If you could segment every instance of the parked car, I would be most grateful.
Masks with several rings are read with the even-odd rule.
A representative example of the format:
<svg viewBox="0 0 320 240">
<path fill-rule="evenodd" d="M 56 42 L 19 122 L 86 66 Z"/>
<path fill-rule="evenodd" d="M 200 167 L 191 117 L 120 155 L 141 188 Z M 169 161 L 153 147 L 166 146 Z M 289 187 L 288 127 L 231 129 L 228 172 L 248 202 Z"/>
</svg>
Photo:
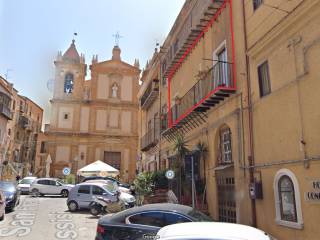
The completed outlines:
<svg viewBox="0 0 320 240">
<path fill-rule="evenodd" d="M 130 188 L 130 184 L 126 183 L 123 183 L 116 179 L 112 177 L 108 177 L 96 176 L 87 176 L 89 177 L 85 177 L 82 181 L 82 182 L 86 182 L 92 180 L 109 180 L 113 181 L 117 183 L 119 187 Z"/>
<path fill-rule="evenodd" d="M 86 183 L 92 183 L 96 182 L 105 183 L 109 184 L 111 182 L 116 185 L 116 186 L 120 192 L 122 192 L 126 193 L 131 194 L 131 190 L 128 188 L 119 186 L 119 185 L 116 181 L 110 180 L 100 179 L 96 179 L 94 180 L 87 180 Z"/>
<path fill-rule="evenodd" d="M 30 187 L 30 192 L 33 196 L 46 195 L 60 195 L 64 197 L 68 197 L 70 191 L 74 186 L 75 185 L 61 183 L 58 179 L 50 178 L 38 178 L 33 181 Z"/>
<path fill-rule="evenodd" d="M 105 239 L 114 240 L 123 240 L 128 239 L 132 240 L 143 239 L 155 239 L 157 233 L 162 227 L 176 223 L 187 222 L 212 221 L 212 219 L 204 214 L 188 206 L 168 203 L 160 203 L 158 204 L 150 204 L 125 210 L 115 214 L 110 214 L 100 218 L 97 228 L 96 240 L 101 240 Z"/>
<path fill-rule="evenodd" d="M 30 187 L 32 183 L 36 178 L 37 180 L 37 177 L 26 177 L 24 178 L 18 182 L 17 189 L 18 189 L 22 192 L 20 193 L 28 194 L 30 191 Z"/>
<path fill-rule="evenodd" d="M 6 181 L 0 181 L 0 190 L 4 193 L 6 204 L 6 210 L 11 211 L 13 211 L 15 207 L 19 204 L 20 200 L 20 192 L 16 187 L 15 183 Z"/>
<path fill-rule="evenodd" d="M 2 221 L 4 219 L 5 215 L 5 207 L 6 205 L 5 196 L 3 192 L 3 191 L 0 190 L 0 221 Z"/>
<path fill-rule="evenodd" d="M 194 222 L 192 223 L 184 223 L 176 224 L 168 226 L 161 228 L 157 234 L 156 239 L 161 240 L 192 240 L 196 239 L 199 240 L 203 239 L 208 240 L 272 240 L 271 236 L 264 232 L 258 229 L 249 226 L 238 224 L 227 223 L 213 222 Z"/>
<path fill-rule="evenodd" d="M 108 185 L 106 182 L 87 182 L 76 185 L 72 190 L 69 195 L 67 202 L 68 207 L 70 211 L 75 211 L 79 209 L 90 209 L 89 204 L 93 201 L 94 197 L 102 196 L 109 199 L 113 202 L 118 200 L 118 189 L 116 185 L 115 186 L 111 180 Z M 134 206 L 136 199 L 132 195 L 124 193 L 120 193 L 119 197 L 125 204 L 129 204 L 130 206 Z"/>
</svg>

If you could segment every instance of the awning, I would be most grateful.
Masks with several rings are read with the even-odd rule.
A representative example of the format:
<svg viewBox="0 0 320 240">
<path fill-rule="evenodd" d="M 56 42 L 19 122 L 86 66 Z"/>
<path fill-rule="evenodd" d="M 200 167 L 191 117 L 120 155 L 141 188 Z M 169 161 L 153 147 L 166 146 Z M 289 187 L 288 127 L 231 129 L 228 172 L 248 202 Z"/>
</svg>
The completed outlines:
<svg viewBox="0 0 320 240">
<path fill-rule="evenodd" d="M 77 171 L 77 175 L 86 176 L 110 176 L 114 177 L 118 175 L 119 175 L 119 170 L 118 170 L 111 166 L 99 160 L 96 161 L 82 168 Z"/>
</svg>

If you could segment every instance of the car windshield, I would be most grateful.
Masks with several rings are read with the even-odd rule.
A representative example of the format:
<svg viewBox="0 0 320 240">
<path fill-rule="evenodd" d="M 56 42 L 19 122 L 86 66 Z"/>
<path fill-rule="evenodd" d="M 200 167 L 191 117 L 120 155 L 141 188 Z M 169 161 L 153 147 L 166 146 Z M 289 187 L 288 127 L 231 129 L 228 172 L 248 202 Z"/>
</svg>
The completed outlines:
<svg viewBox="0 0 320 240">
<path fill-rule="evenodd" d="M 0 182 L 0 189 L 4 191 L 14 191 L 15 187 L 15 185 L 13 183 L 9 182 Z"/>
<path fill-rule="evenodd" d="M 103 184 L 103 188 L 104 188 L 108 191 L 112 193 L 116 193 L 118 191 L 118 187 L 117 183 L 112 181 L 108 181 L 107 183 Z"/>
<path fill-rule="evenodd" d="M 19 184 L 31 184 L 34 180 L 35 179 L 22 179 Z"/>
<path fill-rule="evenodd" d="M 203 222 L 213 221 L 210 217 L 206 215 L 201 212 L 194 209 L 187 214 L 198 221 Z"/>
</svg>

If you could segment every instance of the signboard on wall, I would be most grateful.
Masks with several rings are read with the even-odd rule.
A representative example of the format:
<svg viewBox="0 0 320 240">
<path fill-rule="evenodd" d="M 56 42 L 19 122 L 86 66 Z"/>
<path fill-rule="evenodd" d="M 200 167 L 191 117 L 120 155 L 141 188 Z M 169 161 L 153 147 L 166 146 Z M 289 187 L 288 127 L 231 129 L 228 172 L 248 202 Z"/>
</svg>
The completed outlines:
<svg viewBox="0 0 320 240">
<path fill-rule="evenodd" d="M 320 203 L 320 180 L 310 180 L 308 184 L 308 190 L 304 193 L 305 199 L 305 200 L 309 202 Z"/>
</svg>

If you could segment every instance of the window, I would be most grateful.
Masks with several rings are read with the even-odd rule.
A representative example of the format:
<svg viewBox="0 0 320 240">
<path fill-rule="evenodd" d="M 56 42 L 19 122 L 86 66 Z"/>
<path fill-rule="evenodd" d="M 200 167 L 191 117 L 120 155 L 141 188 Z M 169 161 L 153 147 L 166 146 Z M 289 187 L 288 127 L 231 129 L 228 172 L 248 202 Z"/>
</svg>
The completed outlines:
<svg viewBox="0 0 320 240">
<path fill-rule="evenodd" d="M 302 215 L 301 208 L 299 187 L 298 182 L 294 174 L 290 170 L 286 169 L 280 169 L 276 174 L 274 182 L 275 203 L 276 209 L 276 221 L 279 225 L 283 225 L 289 227 L 300 229 L 303 227 Z"/>
<path fill-rule="evenodd" d="M 90 186 L 88 185 L 81 185 L 83 186 L 79 186 L 78 193 L 86 194 L 90 194 Z"/>
<path fill-rule="evenodd" d="M 177 223 L 191 222 L 192 221 L 183 216 L 178 214 L 172 213 L 164 213 L 165 225 L 169 225 Z"/>
<path fill-rule="evenodd" d="M 49 182 L 49 180 L 40 180 L 36 183 L 43 185 L 50 185 Z"/>
<path fill-rule="evenodd" d="M 227 50 L 224 46 L 218 53 L 217 56 L 218 62 L 215 64 L 218 64 L 219 68 L 218 69 L 219 76 L 217 80 L 218 82 L 218 86 L 224 86 L 229 87 L 230 83 L 228 75 L 228 65 L 227 60 L 228 62 L 227 55 Z"/>
<path fill-rule="evenodd" d="M 11 136 L 11 129 L 9 127 L 8 131 L 8 135 Z"/>
<path fill-rule="evenodd" d="M 259 85 L 260 97 L 266 96 L 267 95 L 271 93 L 271 90 L 269 72 L 268 61 L 265 61 L 265 62 L 258 66 L 258 75 Z"/>
<path fill-rule="evenodd" d="M 288 176 L 284 175 L 279 179 L 278 183 L 278 187 L 280 204 L 280 208 L 281 218 L 282 220 L 296 222 L 297 220 L 296 208 L 295 201 L 294 188 L 293 184 L 291 180 Z"/>
<path fill-rule="evenodd" d="M 14 99 L 13 104 L 13 108 L 12 106 L 13 110 L 15 110 L 15 106 L 16 102 Z"/>
<path fill-rule="evenodd" d="M 253 0 L 253 7 L 254 11 L 258 9 L 263 3 L 263 0 Z"/>
<path fill-rule="evenodd" d="M 65 77 L 64 88 L 64 92 L 67 93 L 67 94 L 72 93 L 73 89 L 74 82 L 73 75 L 74 74 L 69 73 L 68 74 L 67 73 Z"/>
<path fill-rule="evenodd" d="M 103 195 L 103 194 L 105 191 L 101 188 L 97 186 L 92 186 L 92 194 L 97 195 Z"/>
<path fill-rule="evenodd" d="M 67 113 L 62 114 L 64 115 L 64 120 L 67 120 L 69 118 L 69 114 Z"/>
<path fill-rule="evenodd" d="M 128 217 L 129 222 L 133 224 L 149 225 L 152 226 L 162 227 L 166 225 L 164 219 L 164 214 L 161 212 L 145 212 L 147 213 L 142 213 L 130 216 L 131 217 Z"/>
<path fill-rule="evenodd" d="M 221 165 L 225 164 L 229 164 L 232 163 L 232 153 L 231 136 L 231 132 L 229 127 L 225 127 L 220 130 L 220 152 L 220 153 L 218 161 Z"/>
</svg>

